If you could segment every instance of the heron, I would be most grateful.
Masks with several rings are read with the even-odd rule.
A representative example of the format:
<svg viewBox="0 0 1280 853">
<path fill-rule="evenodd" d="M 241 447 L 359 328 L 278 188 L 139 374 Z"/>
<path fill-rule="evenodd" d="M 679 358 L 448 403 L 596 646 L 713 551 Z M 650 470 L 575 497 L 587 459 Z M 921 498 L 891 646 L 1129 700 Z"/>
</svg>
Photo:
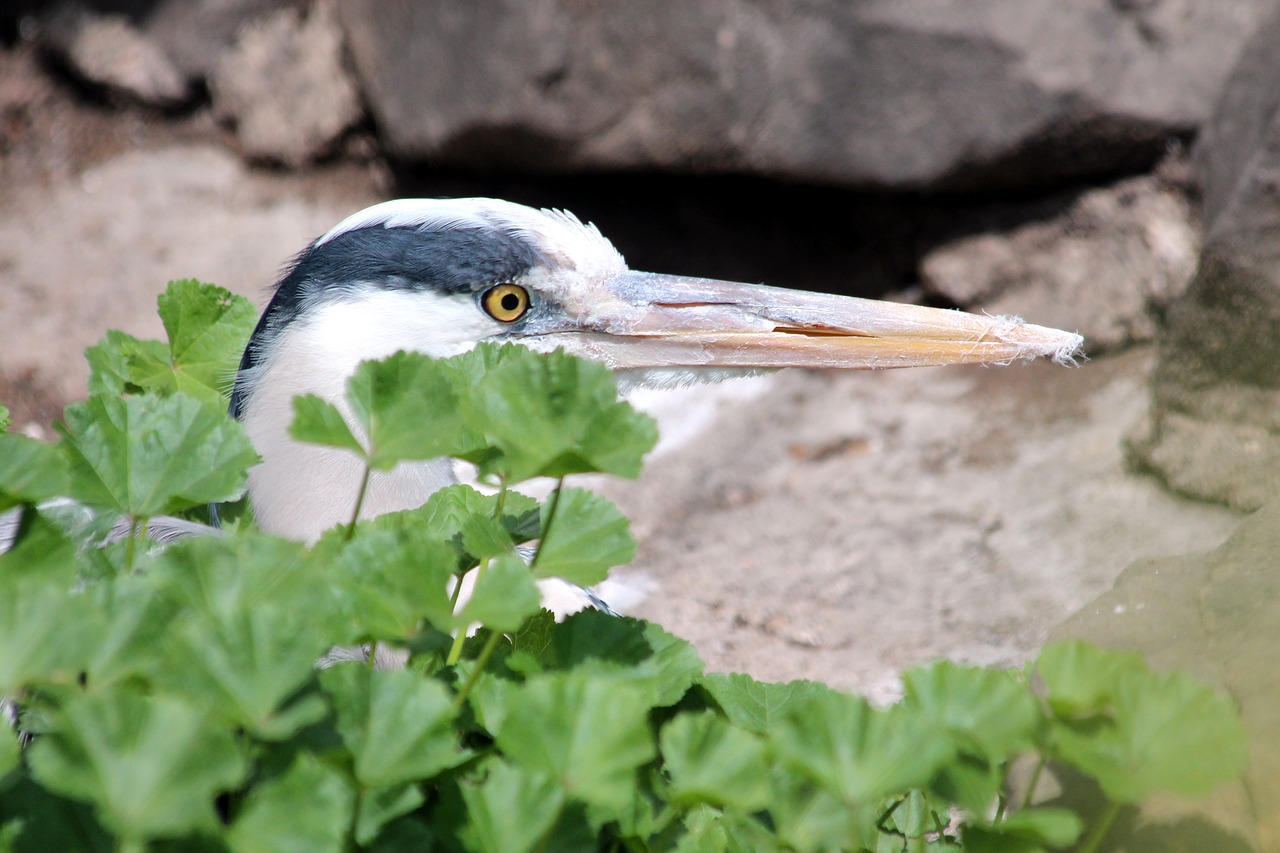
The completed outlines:
<svg viewBox="0 0 1280 853">
<path fill-rule="evenodd" d="M 515 343 L 545 353 L 556 349 L 603 362 L 615 372 L 622 393 L 635 388 L 669 388 L 792 367 L 870 369 L 973 363 L 1003 363 L 1043 357 L 1070 364 L 1084 341 L 1076 334 L 996 316 L 703 278 L 634 271 L 599 229 L 562 210 L 540 209 L 490 198 L 397 199 L 373 205 L 346 218 L 298 253 L 279 280 L 248 342 L 234 379 L 229 412 L 241 422 L 261 461 L 248 471 L 247 492 L 255 523 L 266 533 L 310 543 L 353 515 L 364 474 L 364 463 L 346 451 L 297 441 L 289 433 L 294 395 L 315 394 L 344 409 L 345 384 L 360 363 L 405 350 L 443 358 L 464 352 L 484 341 Z M 437 490 L 457 481 L 451 459 L 408 462 L 371 474 L 361 506 L 361 519 L 420 506 Z M 544 597 L 558 613 L 604 604 L 591 591 L 543 580 Z M 149 535 L 161 540 L 216 531 L 192 521 L 160 519 L 152 522 Z M 12 542 L 17 516 L 0 517 L 0 553 Z M 0 715 L 13 724 L 13 703 L 0 696 Z M 130 535 L 127 518 L 113 535 Z"/>
<path fill-rule="evenodd" d="M 268 533 L 312 543 L 328 528 L 351 519 L 364 471 L 362 461 L 345 451 L 296 441 L 289 433 L 294 395 L 315 394 L 342 406 L 345 383 L 360 362 L 407 350 L 441 358 L 459 354 L 483 341 L 509 342 L 547 353 L 558 348 L 612 367 L 622 392 L 641 387 L 668 388 L 791 367 L 868 369 L 970 363 L 1004 363 L 1043 356 L 1068 363 L 1083 345 L 1081 336 L 1004 317 L 734 282 L 631 270 L 601 230 L 569 213 L 487 198 L 391 200 L 352 214 L 305 248 L 281 277 L 245 349 L 229 404 L 262 459 L 248 474 L 248 499 L 258 526 Z M 435 491 L 456 481 L 451 459 L 404 463 L 371 476 L 359 515 L 366 518 L 419 506 Z"/>
</svg>

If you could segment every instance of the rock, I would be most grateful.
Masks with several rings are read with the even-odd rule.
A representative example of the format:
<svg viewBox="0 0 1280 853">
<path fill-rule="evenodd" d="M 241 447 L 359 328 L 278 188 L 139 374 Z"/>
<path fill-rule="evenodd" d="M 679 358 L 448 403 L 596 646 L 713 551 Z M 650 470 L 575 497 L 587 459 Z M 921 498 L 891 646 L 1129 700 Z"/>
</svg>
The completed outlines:
<svg viewBox="0 0 1280 853">
<path fill-rule="evenodd" d="M 656 169 L 762 173 L 788 179 L 892 189 L 992 189 L 1042 185 L 1149 164 L 1159 157 L 1170 134 L 1192 132 L 1206 117 L 1235 56 L 1270 0 L 1223 4 L 1210 0 L 1084 0 L 1067 4 L 1051 0 L 907 0 L 891 3 L 797 0 L 766 3 L 726 0 L 673 4 L 647 0 L 620 5 L 553 0 L 448 0 L 420 4 L 348 0 L 337 7 L 362 85 L 388 149 L 398 157 L 444 163 L 556 171 L 584 169 Z"/>
<path fill-rule="evenodd" d="M 1135 459 L 1187 494 L 1251 510 L 1280 492 L 1280 323 L 1280 196 L 1280 55 L 1274 49 L 1280 38 L 1279 6 L 1246 49 L 1226 88 L 1197 153 L 1204 178 L 1206 237 L 1198 271 L 1186 294 L 1171 306 L 1163 330 L 1160 359 L 1153 378 L 1152 418 L 1130 443 Z"/>
<path fill-rule="evenodd" d="M 1146 805 L 1118 851 L 1197 851 L 1280 850 L 1280 668 L 1273 648 L 1280 633 L 1280 573 L 1275 572 L 1276 554 L 1280 552 L 1280 503 L 1272 503 L 1244 521 L 1222 546 L 1207 554 L 1137 561 L 1124 571 L 1112 588 L 1054 630 L 1051 639 L 1082 638 L 1103 645 L 1140 651 L 1155 668 L 1178 668 L 1226 689 L 1239 705 L 1250 739 L 1250 762 L 1242 785 L 1225 787 L 1209 800 L 1193 805 L 1160 801 Z M 1173 833 L 1171 823 L 1182 827 Z M 1170 843 L 1181 835 L 1181 844 Z"/>
<path fill-rule="evenodd" d="M 991 229 L 944 244 L 925 256 L 920 273 L 927 291 L 968 309 L 1036 318 L 1036 323 L 1078 330 L 1085 338 L 1091 356 L 1155 337 L 1154 311 L 1182 293 L 1194 273 L 1200 238 L 1195 217 L 1183 191 L 1158 176 L 1148 175 L 1036 205 L 1003 208 L 989 217 Z"/>
<path fill-rule="evenodd" d="M 232 47 L 241 28 L 248 22 L 258 19 L 279 8 L 299 6 L 297 0 L 157 0 L 153 0 L 139 24 L 152 40 L 163 47 L 178 68 L 192 81 L 203 81 L 213 74 L 224 54 Z"/>
<path fill-rule="evenodd" d="M 191 91 L 186 78 L 177 69 L 162 48 L 151 40 L 124 15 L 101 15 L 83 8 L 66 6 L 49 21 L 46 44 L 74 74 L 88 82 L 137 101 L 159 107 L 176 107 L 189 99 Z"/>
<path fill-rule="evenodd" d="M 234 123 L 240 144 L 250 157 L 296 167 L 326 155 L 345 131 L 361 119 L 362 111 L 356 88 L 343 67 L 342 36 L 328 2 L 316 2 L 305 19 L 293 8 L 283 9 L 246 27 L 232 50 L 225 55 L 208 83 L 216 112 Z"/>
</svg>

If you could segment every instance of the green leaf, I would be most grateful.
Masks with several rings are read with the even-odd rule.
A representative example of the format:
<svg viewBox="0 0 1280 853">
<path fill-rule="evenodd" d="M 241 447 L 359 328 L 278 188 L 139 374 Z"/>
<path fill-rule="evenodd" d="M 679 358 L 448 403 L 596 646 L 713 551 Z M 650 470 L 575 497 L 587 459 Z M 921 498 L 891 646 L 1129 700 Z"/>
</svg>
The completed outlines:
<svg viewBox="0 0 1280 853">
<path fill-rule="evenodd" d="M 519 555 L 509 554 L 491 560 L 481 571 L 469 598 L 456 620 L 458 627 L 476 622 L 490 629 L 504 632 L 517 630 L 528 618 L 541 609 L 541 595 L 528 567 Z"/>
<path fill-rule="evenodd" d="M 316 549 L 317 572 L 329 580 L 336 606 L 343 610 L 354 628 L 353 640 L 403 640 L 417 633 L 424 618 L 439 630 L 450 631 L 454 623 L 448 585 L 456 564 L 454 551 L 426 530 L 406 526 L 399 530 L 364 527 L 350 543 L 341 543 L 346 531 L 338 528 L 326 535 Z M 336 549 L 336 557 L 325 561 L 321 556 Z"/>
<path fill-rule="evenodd" d="M 222 404 L 228 395 L 238 361 L 257 320 L 257 311 L 249 301 L 222 288 L 189 279 L 170 282 L 165 292 L 158 299 L 159 313 L 168 335 L 168 346 L 158 352 L 152 347 L 124 346 L 130 382 L 149 392 L 168 393 L 179 392 L 215 404 Z"/>
<path fill-rule="evenodd" d="M 88 804 L 59 796 L 37 784 L 27 774 L 15 775 L 15 782 L 0 795 L 0 850 L 16 853 L 115 853 L 120 847 L 118 840 L 110 836 L 95 818 L 92 809 Z"/>
<path fill-rule="evenodd" d="M 498 451 L 498 458 L 485 453 L 468 457 L 479 464 L 483 473 L 502 473 L 513 483 L 539 475 L 557 477 L 572 473 L 596 471 L 630 477 L 638 476 L 644 454 L 657 442 L 657 432 L 653 420 L 617 400 L 616 382 L 606 366 L 576 358 L 561 351 L 541 355 L 515 347 L 482 373 L 467 393 L 458 396 L 465 421 Z M 483 352 L 451 358 L 452 363 L 474 363 L 462 370 L 475 372 L 474 362 L 487 357 Z"/>
<path fill-rule="evenodd" d="M 1047 645 L 1041 652 L 1035 663 L 1035 669 L 1046 686 L 1046 699 L 1056 715 L 1063 717 L 1086 716 L 1104 711 L 1110 704 L 1120 677 L 1126 673 L 1146 670 L 1146 666 L 1140 655 L 1133 652 L 1106 650 L 1082 641 L 1064 641 Z"/>
<path fill-rule="evenodd" d="M 511 762 L 527 770 L 550 774 L 572 798 L 607 809 L 624 809 L 629 802 L 636 783 L 636 769 L 654 756 L 654 743 L 646 720 L 649 708 L 642 691 L 617 679 L 573 673 L 535 676 L 510 693 L 511 705 L 497 734 L 497 743 Z"/>
<path fill-rule="evenodd" d="M 711 712 L 699 714 L 682 714 L 663 727 L 660 736 L 660 746 L 666 769 L 671 778 L 670 801 L 680 804 L 706 803 L 721 806 L 731 806 L 750 812 L 765 807 L 770 800 L 765 747 L 760 737 L 730 723 Z"/>
<path fill-rule="evenodd" d="M 339 853 L 344 850 L 355 792 L 340 772 L 327 766 L 311 753 L 301 752 L 283 774 L 252 786 L 227 836 L 228 846 L 236 853 Z"/>
<path fill-rule="evenodd" d="M 130 354 L 139 354 L 148 359 L 164 360 L 168 351 L 164 343 L 156 340 L 143 340 L 116 330 L 108 330 L 100 342 L 84 350 L 90 369 L 87 389 L 91 395 L 120 395 L 128 393 L 140 393 L 144 390 L 131 380 L 129 369 Z"/>
<path fill-rule="evenodd" d="M 416 529 L 453 545 L 459 557 L 458 568 L 463 569 L 476 565 L 482 555 L 468 550 L 464 529 L 476 518 L 493 519 L 497 513 L 497 495 L 485 495 L 467 485 L 455 484 L 436 491 L 423 506 L 416 509 L 383 515 L 374 520 L 374 526 L 383 529 Z M 505 546 L 495 553 L 509 551 L 511 542 L 524 542 L 540 536 L 539 505 L 537 501 L 520 493 L 508 490 L 504 499 L 504 507 L 499 522 L 508 534 Z M 480 532 L 472 529 L 468 535 L 475 538 Z M 478 548 L 480 544 L 473 540 L 470 545 Z M 495 536 L 489 527 L 486 536 Z"/>
<path fill-rule="evenodd" d="M 539 578 L 559 577 L 569 582 L 587 586 L 602 582 L 612 567 L 629 562 L 635 556 L 636 544 L 630 533 L 628 519 L 609 501 L 583 489 L 562 488 L 542 508 L 543 537 L 534 562 L 534 570 Z"/>
<path fill-rule="evenodd" d="M 937 661 L 926 666 L 910 670 L 903 674 L 904 705 L 917 710 L 937 728 L 959 737 L 965 750 L 995 763 L 1032 746 L 1040 717 L 1035 700 L 1014 671 L 963 666 L 947 661 Z"/>
<path fill-rule="evenodd" d="M 24 503 L 35 503 L 65 493 L 68 485 L 67 463 L 58 448 L 20 435 L 4 433 L 0 435 L 0 512 Z"/>
<path fill-rule="evenodd" d="M 367 846 L 376 839 L 387 824 L 402 816 L 415 810 L 426 801 L 420 785 L 411 782 L 364 790 L 357 812 L 354 836 L 358 844 Z"/>
<path fill-rule="evenodd" d="M 1114 689 L 1112 716 L 1083 721 L 1064 721 L 1053 727 L 1052 740 L 1054 756 L 1094 776 L 1110 798 L 1121 803 L 1137 803 L 1154 793 L 1165 792 L 1194 796 L 1206 794 L 1219 784 L 1239 777 L 1247 762 L 1247 738 L 1239 714 L 1229 697 L 1181 673 L 1158 674 L 1147 671 L 1128 671 L 1120 675 Z"/>
<path fill-rule="evenodd" d="M 880 803 L 848 804 L 841 801 L 834 791 L 817 785 L 800 775 L 776 763 L 771 769 L 769 780 L 772 794 L 769 812 L 778 837 L 786 845 L 783 849 L 793 849 L 802 853 L 816 853 L 837 850 L 855 850 L 872 849 L 878 833 L 874 822 L 882 810 Z M 903 849 L 900 839 L 896 849 Z"/>
<path fill-rule="evenodd" d="M 366 458 L 366 451 L 354 434 L 336 406 L 312 394 L 294 396 L 292 403 L 294 415 L 289 428 L 289 435 L 299 441 L 349 450 L 361 458 Z"/>
<path fill-rule="evenodd" d="M 484 853 L 488 851 L 503 851 L 507 853 L 527 853 L 538 848 L 539 843 L 557 821 L 564 803 L 564 792 L 553 779 L 544 773 L 517 768 L 500 761 L 490 763 L 486 777 L 478 784 L 463 784 L 460 790 L 466 809 L 467 822 L 460 832 L 468 850 Z"/>
<path fill-rule="evenodd" d="M 159 593 L 155 577 L 135 575 L 115 577 L 92 586 L 85 591 L 86 605 L 101 617 L 104 626 L 91 648 L 85 664 L 86 679 L 95 689 L 136 676 L 151 675 L 167 646 L 160 638 L 167 638 L 173 619 L 181 611 L 172 599 Z"/>
<path fill-rule="evenodd" d="M 847 805 L 874 803 L 924 785 L 955 755 L 950 740 L 923 715 L 898 705 L 884 711 L 872 708 L 864 699 L 831 691 L 815 694 L 793 705 L 786 719 L 768 733 L 777 757 L 837 795 Z"/>
<path fill-rule="evenodd" d="M 403 460 L 422 460 L 445 456 L 461 456 L 476 447 L 477 437 L 466 429 L 458 412 L 458 400 L 455 391 L 455 369 L 447 363 L 419 353 L 402 351 L 380 361 L 362 362 L 348 381 L 347 397 L 355 417 L 369 438 L 369 462 L 376 469 L 388 469 Z"/>
<path fill-rule="evenodd" d="M 704 675 L 698 682 L 712 697 L 730 721 L 750 731 L 760 734 L 767 734 L 789 717 L 791 710 L 817 696 L 832 691 L 825 685 L 810 681 L 794 681 L 783 683 L 762 683 L 744 674 L 716 674 Z"/>
<path fill-rule="evenodd" d="M 98 396 L 65 409 L 66 424 L 58 426 L 64 435 L 70 465 L 72 497 L 137 518 L 176 513 L 196 505 L 236 499 L 243 493 L 247 467 L 258 460 L 241 426 L 219 408 L 178 394 L 167 398 L 147 395 L 125 398 Z"/>
<path fill-rule="evenodd" d="M 17 733 L 6 721 L 0 720 L 0 793 L 6 788 L 5 779 L 8 773 L 18 766 L 20 755 Z"/>
<path fill-rule="evenodd" d="M 1083 831 L 1083 823 L 1075 813 L 1065 809 L 1042 807 L 1018 811 L 995 825 L 973 825 L 964 827 L 963 836 L 965 849 L 977 853 L 1038 853 L 1047 849 L 1064 849 L 1075 843 Z"/>
<path fill-rule="evenodd" d="M 591 608 L 572 615 L 551 630 L 547 643 L 533 655 L 541 669 L 547 671 L 570 671 L 606 675 L 627 681 L 645 692 L 654 707 L 664 707 L 677 703 L 704 669 L 704 664 L 690 644 L 673 636 L 656 625 L 627 617 L 616 617 Z M 517 651 L 529 651 L 527 637 L 524 646 L 516 645 Z"/>
<path fill-rule="evenodd" d="M 27 753 L 32 773 L 43 786 L 68 796 L 93 802 L 104 825 L 126 839 L 135 840 L 217 828 L 213 805 L 215 795 L 240 783 L 246 766 L 231 731 L 211 725 L 205 711 L 175 697 L 159 695 L 145 697 L 131 691 L 119 690 L 73 697 L 53 718 L 53 729 L 39 737 Z"/>
<path fill-rule="evenodd" d="M 269 537 L 242 535 L 230 538 L 203 537 L 184 541 L 161 553 L 153 572 L 168 594 L 185 609 L 166 639 L 163 668 L 156 672 L 156 680 L 200 701 L 266 740 L 283 738 L 323 715 L 324 707 L 316 699 L 287 706 L 286 701 L 312 677 L 315 660 L 330 647 L 335 618 L 324 579 L 316 574 L 299 544 Z"/>
<path fill-rule="evenodd" d="M 9 410 L 4 406 L 0 404 L 0 431 L 6 430 L 12 423 Z"/>
<path fill-rule="evenodd" d="M 424 679 L 408 670 L 370 671 L 367 667 L 348 663 L 320 672 L 321 685 L 331 698 L 337 715 L 337 729 L 344 743 L 353 755 L 355 776 L 363 787 L 380 787 L 429 778 L 466 760 L 470 754 L 459 747 L 453 723 L 455 714 L 449 692 L 441 682 Z"/>
<path fill-rule="evenodd" d="M 0 555 L 0 669 L 0 696 L 12 695 L 30 684 L 75 683 L 89 656 L 99 643 L 102 630 L 101 615 L 84 596 L 71 594 L 76 572 L 75 545 L 55 526 L 37 512 L 29 523 L 29 527 L 12 550 Z"/>
</svg>

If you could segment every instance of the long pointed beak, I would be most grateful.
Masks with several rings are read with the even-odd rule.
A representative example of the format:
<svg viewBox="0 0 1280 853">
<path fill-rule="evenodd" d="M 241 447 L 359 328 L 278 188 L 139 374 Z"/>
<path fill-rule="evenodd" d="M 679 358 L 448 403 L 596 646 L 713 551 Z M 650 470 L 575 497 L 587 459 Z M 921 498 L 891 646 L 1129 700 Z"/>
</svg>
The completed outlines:
<svg viewBox="0 0 1280 853">
<path fill-rule="evenodd" d="M 958 311 L 698 278 L 626 271 L 592 294 L 591 304 L 563 305 L 577 328 L 544 336 L 540 346 L 560 346 L 602 360 L 616 369 L 681 367 L 764 368 L 794 367 L 868 369 L 974 363 L 1002 363 L 1045 356 L 1069 364 L 1084 343 L 1081 335 L 1025 323 L 1014 317 L 979 316 Z"/>
</svg>

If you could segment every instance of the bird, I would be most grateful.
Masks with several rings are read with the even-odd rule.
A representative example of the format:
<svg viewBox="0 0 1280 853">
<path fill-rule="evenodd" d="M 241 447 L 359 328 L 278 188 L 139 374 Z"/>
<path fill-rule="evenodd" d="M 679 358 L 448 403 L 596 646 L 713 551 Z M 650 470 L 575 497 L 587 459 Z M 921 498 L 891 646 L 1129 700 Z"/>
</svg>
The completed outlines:
<svg viewBox="0 0 1280 853">
<path fill-rule="evenodd" d="M 465 352 L 483 341 L 518 344 L 545 353 L 556 349 L 603 362 L 613 370 L 621 389 L 670 388 L 790 367 L 869 369 L 969 363 L 1005 363 L 1044 356 L 1070 364 L 1082 348 L 1082 336 L 1007 317 L 629 269 L 621 254 L 599 229 L 562 210 L 540 209 L 493 198 L 387 200 L 350 215 L 301 251 L 282 275 L 242 355 L 229 404 L 262 460 L 248 474 L 247 492 L 254 519 L 263 532 L 308 542 L 352 516 L 364 471 L 363 463 L 347 451 L 300 442 L 289 435 L 293 396 L 313 393 L 342 407 L 346 382 L 360 362 L 406 350 L 443 358 Z M 362 518 L 418 507 L 437 490 L 456 481 L 451 459 L 436 459 L 373 472 L 360 508 Z"/>
</svg>

